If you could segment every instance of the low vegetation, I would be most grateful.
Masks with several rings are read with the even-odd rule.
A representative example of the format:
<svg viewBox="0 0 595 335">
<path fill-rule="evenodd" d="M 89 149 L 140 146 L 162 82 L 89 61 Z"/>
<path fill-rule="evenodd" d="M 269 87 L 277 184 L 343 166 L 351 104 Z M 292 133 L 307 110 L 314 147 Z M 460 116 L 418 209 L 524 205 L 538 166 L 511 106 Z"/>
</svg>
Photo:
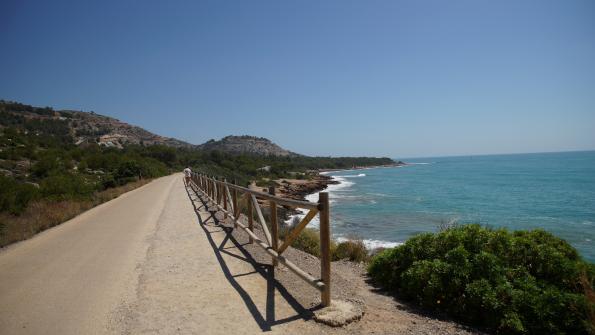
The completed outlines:
<svg viewBox="0 0 595 335">
<path fill-rule="evenodd" d="M 409 239 L 404 245 L 383 251 L 374 257 L 369 266 L 369 274 L 379 284 L 405 298 L 428 309 L 446 313 L 460 320 L 479 326 L 490 328 L 501 334 L 593 334 L 595 303 L 593 288 L 595 277 L 595 266 L 582 260 L 575 249 L 566 242 L 542 230 L 522 231 L 511 232 L 505 229 L 494 230 L 476 225 L 467 225 L 448 229 L 435 234 L 422 234 Z"/>
<path fill-rule="evenodd" d="M 149 179 L 143 179 L 135 182 L 98 192 L 85 199 L 75 199 L 53 200 L 43 199 L 33 200 L 24 210 L 20 210 L 18 215 L 5 211 L 0 213 L 0 247 L 29 238 L 38 233 L 46 229 L 50 228 L 70 219 L 83 212 L 93 207 L 117 197 L 124 193 L 139 187 L 149 182 Z"/>
<path fill-rule="evenodd" d="M 361 240 L 354 236 L 349 239 L 338 243 L 331 239 L 330 252 L 332 261 L 343 260 L 348 260 L 356 262 L 364 262 L 368 260 L 368 251 Z M 318 257 L 320 257 L 320 235 L 318 230 L 313 228 L 304 228 L 297 238 L 292 242 L 291 246 L 297 249 Z M 280 232 L 280 238 L 282 241 L 300 220 L 295 220 L 287 225 L 283 226 Z"/>
</svg>

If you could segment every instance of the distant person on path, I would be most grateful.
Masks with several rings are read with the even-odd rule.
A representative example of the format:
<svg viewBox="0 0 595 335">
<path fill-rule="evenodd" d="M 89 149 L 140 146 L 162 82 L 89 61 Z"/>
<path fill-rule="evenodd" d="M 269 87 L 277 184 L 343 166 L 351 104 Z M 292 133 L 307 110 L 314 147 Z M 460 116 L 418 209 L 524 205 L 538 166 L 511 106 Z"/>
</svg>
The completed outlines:
<svg viewBox="0 0 595 335">
<path fill-rule="evenodd" d="M 183 170 L 185 177 L 185 181 L 187 185 L 189 184 L 191 176 L 191 172 L 192 172 L 190 168 L 188 167 Z"/>
</svg>

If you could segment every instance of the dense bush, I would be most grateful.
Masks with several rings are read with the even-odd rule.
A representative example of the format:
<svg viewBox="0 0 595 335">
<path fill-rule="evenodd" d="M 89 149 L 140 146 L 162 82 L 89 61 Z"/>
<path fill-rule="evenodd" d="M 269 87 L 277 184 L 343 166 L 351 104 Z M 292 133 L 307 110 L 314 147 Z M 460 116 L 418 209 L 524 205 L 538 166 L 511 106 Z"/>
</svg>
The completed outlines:
<svg viewBox="0 0 595 335">
<path fill-rule="evenodd" d="M 467 225 L 448 229 L 436 234 L 422 234 L 412 238 L 401 246 L 383 251 L 374 257 L 369 266 L 369 274 L 376 282 L 429 309 L 445 312 L 461 320 L 493 329 L 502 334 L 587 334 L 594 332 L 592 316 L 595 303 L 592 299 L 593 283 L 595 276 L 594 266 L 581 260 L 576 250 L 566 242 L 542 230 L 508 232 L 504 229 L 494 230 L 476 225 Z"/>
<path fill-rule="evenodd" d="M 89 197 L 95 189 L 95 185 L 87 180 L 83 177 L 77 174 L 56 174 L 42 180 L 40 185 L 41 193 L 44 197 L 54 200 L 79 199 L 83 199 Z"/>
<path fill-rule="evenodd" d="M 26 208 L 30 201 L 38 197 L 39 195 L 38 189 L 33 185 L 17 181 L 11 178 L 0 175 L 0 212 L 8 212 L 12 214 L 19 214 Z"/>
</svg>

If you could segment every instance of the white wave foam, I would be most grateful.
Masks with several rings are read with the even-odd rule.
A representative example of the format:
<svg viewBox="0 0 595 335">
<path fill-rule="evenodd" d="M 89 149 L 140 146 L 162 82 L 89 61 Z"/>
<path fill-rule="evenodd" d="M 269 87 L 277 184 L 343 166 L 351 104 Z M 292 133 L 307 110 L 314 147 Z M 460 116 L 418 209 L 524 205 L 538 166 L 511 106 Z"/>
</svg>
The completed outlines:
<svg viewBox="0 0 595 335">
<path fill-rule="evenodd" d="M 345 175 L 341 176 L 339 177 L 345 178 L 351 178 L 364 177 L 367 175 L 364 173 L 359 173 L 361 174 L 353 175 Z M 332 177 L 336 178 L 334 177 L 338 177 L 340 176 L 332 176 Z"/>
<path fill-rule="evenodd" d="M 291 225 L 296 218 L 300 220 L 300 221 L 306 216 L 306 212 L 303 210 L 298 210 L 302 213 L 294 214 L 296 215 L 291 215 L 288 219 L 284 221 L 286 225 Z M 307 226 L 307 227 L 314 228 L 319 228 L 320 224 L 318 215 L 311 220 Z"/>
<path fill-rule="evenodd" d="M 378 240 L 366 239 L 363 240 L 364 245 L 369 249 L 367 250 L 373 250 L 379 248 L 393 248 L 403 244 L 402 242 L 394 242 Z"/>
<path fill-rule="evenodd" d="M 335 190 L 343 188 L 350 186 L 354 184 L 354 182 L 352 181 L 347 180 L 345 176 L 331 176 L 333 180 L 334 180 L 340 183 L 336 184 L 329 184 L 327 188 L 328 189 Z"/>
<path fill-rule="evenodd" d="M 342 190 L 348 188 L 354 184 L 354 182 L 349 181 L 343 176 L 331 176 L 334 180 L 340 182 L 337 184 L 329 184 L 324 191 L 329 193 L 329 202 L 332 204 L 336 202 L 337 198 L 341 198 L 340 194 Z M 285 222 L 287 224 L 293 223 L 292 222 L 296 216 L 301 220 L 306 215 L 306 211 L 299 210 L 301 213 L 290 216 Z M 305 200 L 311 202 L 318 202 L 319 196 L 317 192 L 305 196 Z M 319 226 L 319 219 L 317 215 L 308 225 L 309 227 L 318 228 Z M 359 174 L 362 175 L 366 174 Z"/>
<path fill-rule="evenodd" d="M 372 250 L 380 248 L 393 248 L 395 247 L 404 244 L 401 242 L 395 242 L 379 240 L 369 239 L 363 239 L 362 241 L 368 250 Z M 349 240 L 349 239 L 342 237 L 338 237 L 334 239 L 339 243 L 344 242 Z"/>
</svg>

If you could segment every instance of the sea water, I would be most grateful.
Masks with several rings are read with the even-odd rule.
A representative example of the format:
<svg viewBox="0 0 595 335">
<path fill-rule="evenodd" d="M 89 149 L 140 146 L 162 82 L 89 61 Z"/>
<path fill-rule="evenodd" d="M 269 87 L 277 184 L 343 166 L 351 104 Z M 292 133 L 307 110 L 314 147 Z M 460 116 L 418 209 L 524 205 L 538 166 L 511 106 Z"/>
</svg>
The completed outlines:
<svg viewBox="0 0 595 335">
<path fill-rule="evenodd" d="M 542 228 L 568 241 L 589 261 L 595 261 L 595 151 L 579 152 L 551 153 L 405 159 L 409 165 L 403 167 L 342 171 L 328 173 L 341 183 L 327 188 L 331 203 L 331 228 L 334 237 L 339 239 L 356 237 L 362 238 L 369 247 L 394 246 L 421 232 L 436 232 L 442 226 L 454 223 L 476 223 L 493 227 L 506 227 L 512 230 Z M 308 195 L 308 200 L 317 201 L 318 195 Z"/>
</svg>

